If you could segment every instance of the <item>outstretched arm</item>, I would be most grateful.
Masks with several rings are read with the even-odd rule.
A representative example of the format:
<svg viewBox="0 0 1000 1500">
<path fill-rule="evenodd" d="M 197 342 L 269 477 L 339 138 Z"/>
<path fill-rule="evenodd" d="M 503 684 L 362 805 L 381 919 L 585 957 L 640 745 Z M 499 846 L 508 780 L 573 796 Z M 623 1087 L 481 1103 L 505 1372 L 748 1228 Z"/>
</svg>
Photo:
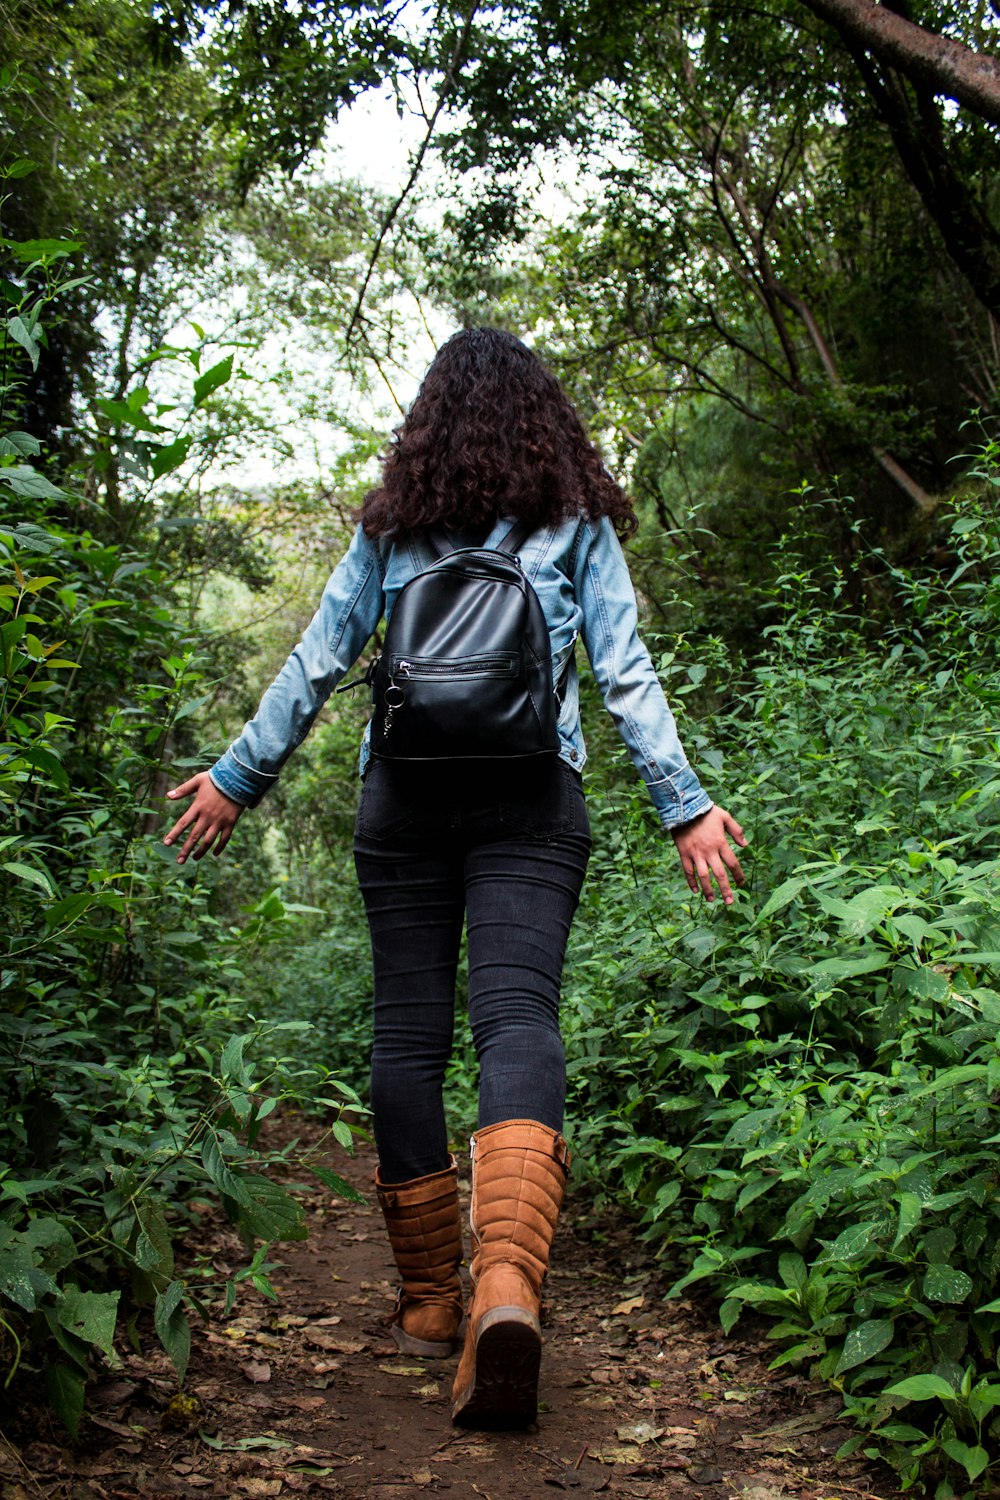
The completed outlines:
<svg viewBox="0 0 1000 1500">
<path fill-rule="evenodd" d="M 729 842 L 731 836 L 740 847 L 746 847 L 747 840 L 739 823 L 724 809 L 714 806 L 693 820 L 671 831 L 689 887 L 695 894 L 700 888 L 708 902 L 714 901 L 713 877 L 726 906 L 734 900 L 729 878 L 730 874 L 738 885 L 743 886 L 745 878 L 738 859 Z"/>
<path fill-rule="evenodd" d="M 228 797 L 217 788 L 207 771 L 199 773 L 178 787 L 168 791 L 167 796 L 172 799 L 193 795 L 193 801 L 165 836 L 164 843 L 168 847 L 184 836 L 185 841 L 177 857 L 177 864 L 183 864 L 192 853 L 195 860 L 200 860 L 211 848 L 217 857 L 222 853 L 240 816 L 245 809 L 243 805 Z"/>
</svg>

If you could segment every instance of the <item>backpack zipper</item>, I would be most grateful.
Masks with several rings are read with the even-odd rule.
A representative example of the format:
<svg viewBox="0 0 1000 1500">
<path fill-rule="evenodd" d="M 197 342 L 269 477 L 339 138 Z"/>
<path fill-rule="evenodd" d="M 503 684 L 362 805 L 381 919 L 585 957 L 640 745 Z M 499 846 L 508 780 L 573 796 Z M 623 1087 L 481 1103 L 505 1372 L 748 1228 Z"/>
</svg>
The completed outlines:
<svg viewBox="0 0 1000 1500">
<path fill-rule="evenodd" d="M 517 675 L 519 666 L 516 653 L 501 653 L 494 655 L 485 655 L 462 658 L 393 658 L 391 678 L 394 682 L 397 678 L 408 679 L 434 677 L 465 676 L 500 677 Z"/>
</svg>

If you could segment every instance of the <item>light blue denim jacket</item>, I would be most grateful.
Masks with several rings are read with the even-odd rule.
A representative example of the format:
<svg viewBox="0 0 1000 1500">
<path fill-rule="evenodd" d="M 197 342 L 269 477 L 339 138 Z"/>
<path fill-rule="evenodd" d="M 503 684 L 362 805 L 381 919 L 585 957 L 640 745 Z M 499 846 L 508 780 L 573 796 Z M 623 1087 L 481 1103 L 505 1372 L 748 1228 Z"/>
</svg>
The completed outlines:
<svg viewBox="0 0 1000 1500">
<path fill-rule="evenodd" d="M 674 721 L 648 653 L 638 637 L 636 599 L 624 555 L 609 520 L 573 519 L 531 535 L 520 549 L 520 562 L 540 601 L 551 634 L 553 681 L 564 677 L 558 726 L 561 758 L 580 771 L 587 757 L 579 717 L 579 686 L 573 647 L 582 636 L 600 692 L 666 829 L 676 828 L 712 806 L 683 752 Z M 304 739 L 326 699 L 358 659 L 384 614 L 388 618 L 400 589 L 437 557 L 427 542 L 417 537 L 395 543 L 370 539 L 358 528 L 347 552 L 327 582 L 316 614 L 262 700 L 256 715 L 209 773 L 217 787 L 234 801 L 254 807 L 276 779 L 287 757 Z M 484 545 L 495 546 L 512 526 L 510 520 L 499 520 Z M 360 770 L 363 775 L 369 756 L 367 729 L 361 747 Z"/>
</svg>

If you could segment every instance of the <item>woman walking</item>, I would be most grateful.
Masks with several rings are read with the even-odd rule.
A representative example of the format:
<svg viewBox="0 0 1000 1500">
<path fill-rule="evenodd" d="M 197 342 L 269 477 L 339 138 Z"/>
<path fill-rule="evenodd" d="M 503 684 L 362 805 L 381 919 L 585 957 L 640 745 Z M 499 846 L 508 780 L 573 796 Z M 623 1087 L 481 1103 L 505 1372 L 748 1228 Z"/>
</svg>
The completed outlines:
<svg viewBox="0 0 1000 1500">
<path fill-rule="evenodd" d="M 168 794 L 194 799 L 164 840 L 181 844 L 178 861 L 222 852 L 243 809 L 257 805 L 384 617 L 389 624 L 402 591 L 451 549 L 481 561 L 517 532 L 517 563 L 542 609 L 555 698 L 554 753 L 509 758 L 489 753 L 492 725 L 481 723 L 488 753 L 460 759 L 395 760 L 387 747 L 396 709 L 402 718 L 409 660 L 376 705 L 376 755 L 370 724 L 361 747 L 362 790 L 356 826 L 355 861 L 370 928 L 374 973 L 374 1038 L 370 1093 L 379 1163 L 375 1184 L 401 1281 L 392 1330 L 401 1350 L 432 1357 L 452 1354 L 462 1325 L 461 1234 L 456 1177 L 442 1105 L 442 1084 L 452 1049 L 456 974 L 463 924 L 467 930 L 469 1019 L 480 1068 L 478 1128 L 472 1139 L 471 1300 L 453 1393 L 453 1420 L 470 1426 L 518 1425 L 535 1419 L 541 1342 L 538 1310 L 570 1158 L 563 1129 L 565 1066 L 558 1017 L 562 965 L 591 846 L 580 772 L 584 764 L 574 647 L 582 637 L 596 681 L 666 830 L 672 834 L 688 884 L 712 901 L 714 884 L 727 905 L 743 875 L 729 840 L 746 843 L 738 823 L 708 798 L 686 760 L 649 655 L 638 639 L 635 597 L 618 538 L 636 527 L 630 502 L 606 470 L 557 380 L 520 341 L 495 329 L 471 329 L 456 334 L 440 349 L 384 460 L 381 484 L 365 498 L 355 538 L 325 588 L 317 613 L 243 732 L 218 763 Z"/>
</svg>

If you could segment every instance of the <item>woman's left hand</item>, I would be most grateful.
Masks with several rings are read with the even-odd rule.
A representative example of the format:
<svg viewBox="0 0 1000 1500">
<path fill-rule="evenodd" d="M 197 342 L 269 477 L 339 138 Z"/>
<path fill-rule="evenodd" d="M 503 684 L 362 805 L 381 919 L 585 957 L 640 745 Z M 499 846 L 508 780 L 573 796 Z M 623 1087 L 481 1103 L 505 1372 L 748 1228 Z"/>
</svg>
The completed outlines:
<svg viewBox="0 0 1000 1500">
<path fill-rule="evenodd" d="M 738 822 L 724 809 L 715 806 L 683 827 L 671 831 L 689 887 L 695 893 L 700 888 L 708 902 L 714 901 L 713 877 L 726 906 L 732 904 L 734 899 L 729 878 L 731 874 L 737 885 L 743 886 L 745 878 L 738 859 L 729 842 L 730 835 L 740 847 L 746 847 L 747 840 Z"/>
</svg>

